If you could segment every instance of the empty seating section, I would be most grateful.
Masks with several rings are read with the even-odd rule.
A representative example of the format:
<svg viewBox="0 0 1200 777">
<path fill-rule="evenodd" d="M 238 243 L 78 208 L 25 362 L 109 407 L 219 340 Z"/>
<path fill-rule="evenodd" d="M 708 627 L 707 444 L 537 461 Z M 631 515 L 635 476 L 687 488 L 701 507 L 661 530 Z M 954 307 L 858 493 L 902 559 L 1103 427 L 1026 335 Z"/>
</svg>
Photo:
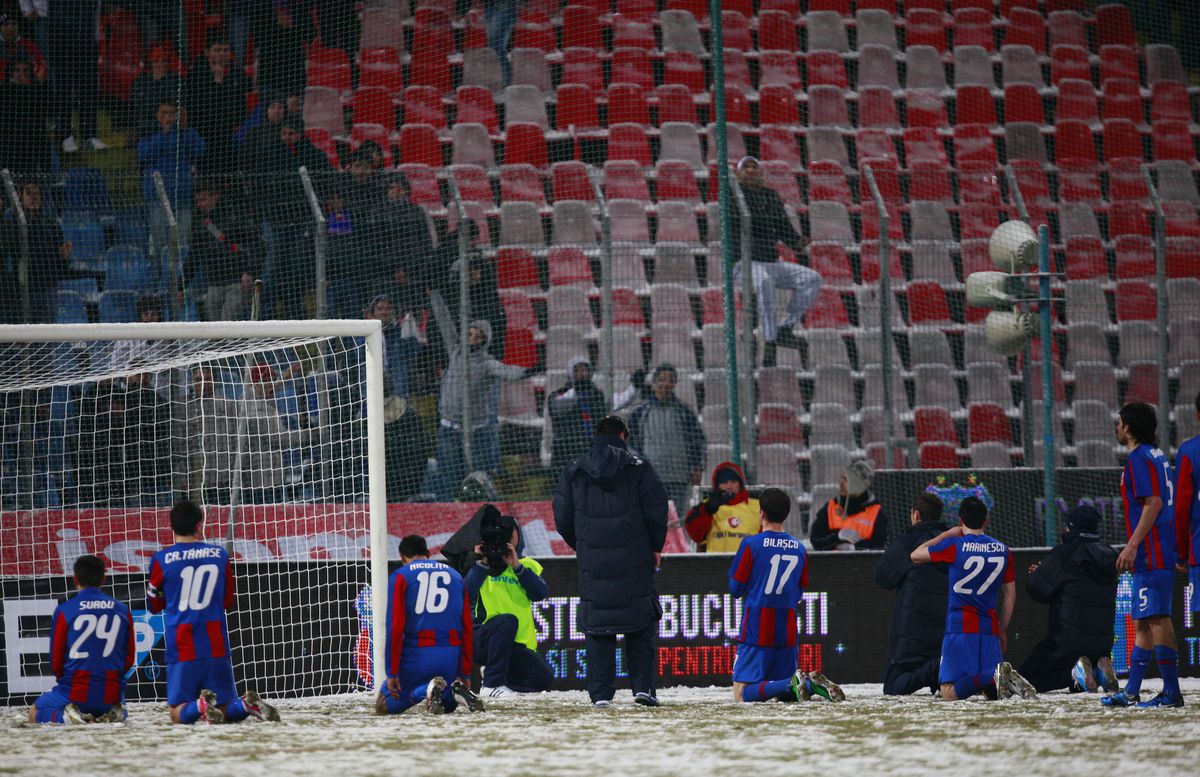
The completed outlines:
<svg viewBox="0 0 1200 777">
<path fill-rule="evenodd" d="M 1159 43 L 1140 47 L 1124 6 L 1075 3 L 910 2 L 804 3 L 722 3 L 730 163 L 751 152 L 810 245 L 795 257 L 823 277 L 823 287 L 800 327 L 805 347 L 756 372 L 757 440 L 764 481 L 810 490 L 835 483 L 843 462 L 882 443 L 879 280 L 885 265 L 891 281 L 896 367 L 892 398 L 902 436 L 915 438 L 920 467 L 1006 467 L 1023 462 L 1019 370 L 983 344 L 983 312 L 965 304 L 964 283 L 969 273 L 991 269 L 986 239 L 1001 221 L 1017 217 L 1017 198 L 1003 171 L 1010 164 L 1031 222 L 1050 226 L 1055 280 L 1056 393 L 1067 422 L 1066 453 L 1080 463 L 1116 463 L 1110 415 L 1118 400 L 1157 399 L 1154 213 L 1142 169 L 1148 165 L 1167 214 L 1172 399 L 1185 406 L 1178 365 L 1200 361 L 1200 227 L 1195 93 L 1176 51 Z M 601 272 L 599 189 L 611 218 L 615 369 L 628 374 L 666 360 L 676 365 L 689 388 L 711 446 L 729 445 L 722 373 L 726 365 L 716 165 L 715 106 L 708 3 L 695 0 L 532 3 L 519 15 L 507 64 L 500 62 L 479 25 L 423 4 L 412 18 L 368 3 L 361 13 L 361 48 L 354 56 L 314 44 L 307 52 L 303 118 L 307 136 L 336 163 L 366 139 L 381 144 L 386 165 L 404 172 L 412 194 L 442 228 L 452 209 L 451 180 L 482 228 L 482 252 L 494 264 L 510 331 L 523 328 L 555 369 L 576 353 L 596 352 Z M 63 286 L 58 293 L 58 321 L 133 320 L 137 292 L 163 290 L 162 272 L 145 239 L 111 229 L 114 209 L 100 171 L 71 170 L 62 225 L 76 265 L 101 279 L 92 289 Z M 890 251 L 880 264 L 880 221 L 864 171 L 868 164 L 888 206 Z M 537 416 L 526 385 L 505 393 L 506 416 Z M 751 321 L 754 308 L 738 296 L 739 315 Z"/>
</svg>

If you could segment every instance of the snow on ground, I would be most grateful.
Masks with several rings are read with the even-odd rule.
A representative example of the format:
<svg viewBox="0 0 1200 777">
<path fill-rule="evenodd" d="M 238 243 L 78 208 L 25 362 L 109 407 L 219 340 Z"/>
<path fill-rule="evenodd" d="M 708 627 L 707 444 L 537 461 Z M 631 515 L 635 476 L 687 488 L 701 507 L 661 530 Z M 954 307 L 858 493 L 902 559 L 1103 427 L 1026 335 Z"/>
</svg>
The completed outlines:
<svg viewBox="0 0 1200 777">
<path fill-rule="evenodd" d="M 0 773 L 29 774 L 183 775 L 235 773 L 242 777 L 294 773 L 348 776 L 364 774 L 484 774 L 494 777 L 510 775 L 706 775 L 748 771 L 755 775 L 911 775 L 954 771 L 960 774 L 1087 775 L 1090 770 L 1143 765 L 1158 777 L 1196 774 L 1200 753 L 1200 679 L 1184 680 L 1188 707 L 1182 710 L 1106 710 L 1094 695 L 1048 694 L 1036 700 L 937 702 L 926 696 L 882 698 L 879 685 L 848 685 L 846 703 L 733 704 L 728 688 L 661 690 L 662 708 L 648 709 L 635 705 L 626 691 L 609 710 L 592 709 L 583 692 L 555 692 L 490 703 L 486 713 L 437 716 L 415 713 L 387 718 L 374 717 L 366 694 L 278 702 L 283 723 L 248 722 L 227 726 L 170 726 L 164 704 L 133 703 L 127 724 L 64 727 L 27 725 L 22 708 L 0 710 Z"/>
</svg>

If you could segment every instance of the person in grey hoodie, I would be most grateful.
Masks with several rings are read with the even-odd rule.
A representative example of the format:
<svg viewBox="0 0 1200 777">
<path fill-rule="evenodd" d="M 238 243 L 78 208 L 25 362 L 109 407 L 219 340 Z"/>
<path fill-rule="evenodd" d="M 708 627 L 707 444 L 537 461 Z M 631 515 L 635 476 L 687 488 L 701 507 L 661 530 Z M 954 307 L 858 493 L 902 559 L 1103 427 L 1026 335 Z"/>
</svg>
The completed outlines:
<svg viewBox="0 0 1200 777">
<path fill-rule="evenodd" d="M 489 433 L 493 433 L 497 418 L 491 417 L 488 398 L 500 381 L 517 381 L 533 373 L 535 369 L 503 364 L 488 351 L 492 338 L 491 324 L 482 318 L 471 321 L 468 330 L 468 351 L 464 355 L 459 344 L 459 332 L 440 293 L 433 291 L 430 295 L 431 307 L 448 354 L 448 363 L 441 379 L 438 404 L 440 418 L 437 439 L 437 463 L 436 493 L 438 501 L 453 501 L 467 470 L 463 449 L 463 382 L 470 378 L 469 394 L 473 459 L 472 472 L 490 444 Z"/>
<path fill-rule="evenodd" d="M 676 397 L 677 371 L 669 362 L 657 366 L 652 376 L 653 393 L 649 399 L 633 411 L 629 420 L 629 445 L 640 455 L 653 464 L 679 516 L 687 515 L 693 488 L 701 482 L 706 446 L 703 432 L 695 412 Z"/>
</svg>

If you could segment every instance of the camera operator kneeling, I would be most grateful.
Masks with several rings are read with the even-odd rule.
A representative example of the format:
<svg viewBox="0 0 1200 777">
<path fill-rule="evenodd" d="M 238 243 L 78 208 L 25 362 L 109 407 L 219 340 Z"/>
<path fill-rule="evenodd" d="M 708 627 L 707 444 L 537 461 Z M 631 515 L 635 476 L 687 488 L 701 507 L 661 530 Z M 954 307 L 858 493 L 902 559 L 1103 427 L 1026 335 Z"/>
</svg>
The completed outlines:
<svg viewBox="0 0 1200 777">
<path fill-rule="evenodd" d="M 548 598 L 549 590 L 541 575 L 542 567 L 535 559 L 519 557 L 520 534 L 516 520 L 489 506 L 484 514 L 480 526 L 482 542 L 475 549 L 477 563 L 467 571 L 466 582 L 475 624 L 475 662 L 483 666 L 481 697 L 497 698 L 513 694 L 549 690 L 553 683 L 553 670 L 537 651 L 537 638 L 530 603 Z"/>
</svg>

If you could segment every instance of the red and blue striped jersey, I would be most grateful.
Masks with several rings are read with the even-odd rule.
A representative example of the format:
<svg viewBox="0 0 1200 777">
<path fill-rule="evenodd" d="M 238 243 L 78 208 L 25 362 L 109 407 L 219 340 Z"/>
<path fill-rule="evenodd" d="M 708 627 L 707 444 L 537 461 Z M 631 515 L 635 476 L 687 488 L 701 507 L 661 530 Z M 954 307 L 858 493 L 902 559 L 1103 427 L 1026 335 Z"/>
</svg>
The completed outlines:
<svg viewBox="0 0 1200 777">
<path fill-rule="evenodd" d="M 1200 565 L 1200 436 L 1196 436 L 1183 443 L 1178 450 L 1175 470 L 1174 515 L 1176 530 L 1176 546 L 1177 556 L 1185 558 L 1188 564 L 1194 566 Z"/>
<path fill-rule="evenodd" d="M 123 702 L 127 671 L 133 666 L 136 653 L 134 628 L 129 607 L 95 588 L 89 586 L 58 606 L 53 613 L 50 654 L 52 671 L 58 679 L 57 690 L 67 696 L 72 703 L 100 706 Z"/>
<path fill-rule="evenodd" d="M 1003 543 L 985 534 L 968 534 L 958 537 L 951 537 L 929 547 L 931 561 L 949 564 L 949 593 L 945 630 L 946 634 L 1000 634 L 1000 626 L 996 611 L 997 598 L 1002 584 L 1014 582 L 1014 572 L 1010 549 Z"/>
<path fill-rule="evenodd" d="M 449 566 L 436 561 L 420 559 L 409 563 L 392 573 L 389 581 L 386 623 L 386 675 L 395 678 L 405 663 L 418 660 L 420 647 L 460 647 L 459 675 L 465 678 L 471 675 L 473 658 L 473 622 L 469 597 L 461 575 Z"/>
<path fill-rule="evenodd" d="M 1121 477 L 1121 492 L 1126 520 L 1127 537 L 1131 537 L 1141 518 L 1144 499 L 1156 495 L 1162 500 L 1162 507 L 1150 531 L 1137 549 L 1134 571 L 1141 572 L 1173 568 L 1176 562 L 1175 532 L 1172 490 L 1168 477 L 1166 456 L 1161 450 L 1147 444 L 1140 444 L 1130 452 Z"/>
<path fill-rule="evenodd" d="M 730 591 L 736 597 L 745 600 L 738 641 L 747 645 L 782 648 L 795 646 L 797 639 L 797 607 L 804 588 L 810 584 L 806 549 L 800 541 L 785 532 L 765 531 L 741 540 L 730 570 Z"/>
<path fill-rule="evenodd" d="M 226 612 L 233 604 L 234 587 L 230 558 L 222 547 L 202 542 L 174 544 L 154 554 L 150 564 L 150 590 L 147 595 L 148 610 L 155 613 L 163 611 L 165 623 L 166 662 L 171 663 L 229 656 L 229 646 Z M 156 589 L 162 596 L 153 596 Z"/>
</svg>

